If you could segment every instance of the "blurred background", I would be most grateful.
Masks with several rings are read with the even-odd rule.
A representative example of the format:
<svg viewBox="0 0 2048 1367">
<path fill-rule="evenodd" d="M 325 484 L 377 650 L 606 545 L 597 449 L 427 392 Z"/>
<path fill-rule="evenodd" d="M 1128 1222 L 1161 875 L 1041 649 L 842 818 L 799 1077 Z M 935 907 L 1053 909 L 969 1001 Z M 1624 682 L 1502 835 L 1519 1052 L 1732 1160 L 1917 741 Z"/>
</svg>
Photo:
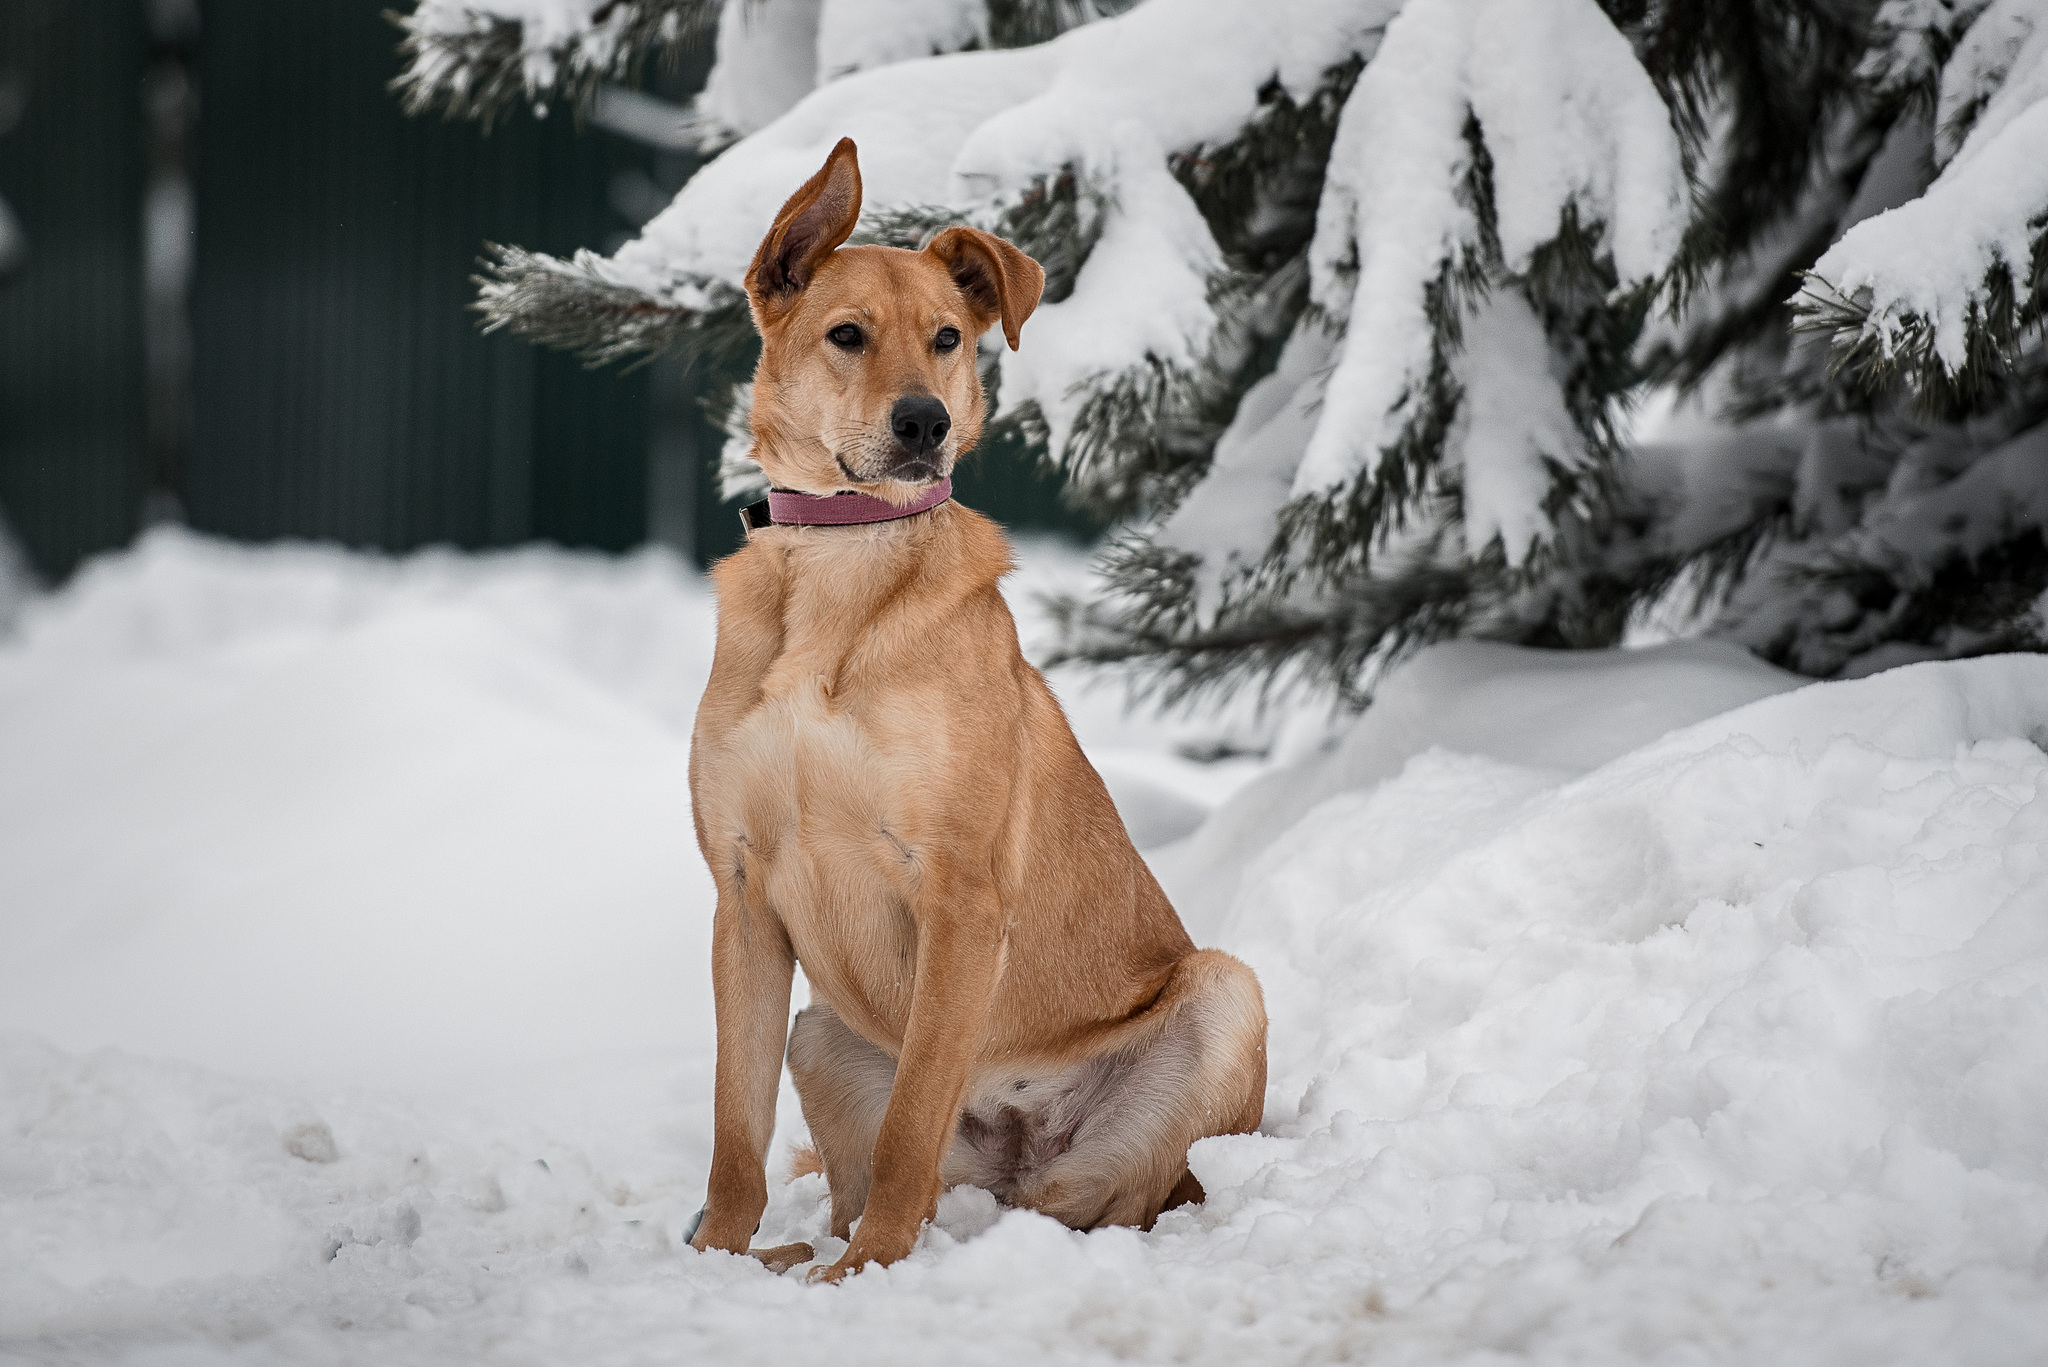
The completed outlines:
<svg viewBox="0 0 2048 1367">
<path fill-rule="evenodd" d="M 719 381 L 675 359 L 598 371 L 520 340 L 477 331 L 470 277 L 486 241 L 566 255 L 581 246 L 611 252 L 667 201 L 701 162 L 683 139 L 665 138 L 663 110 L 700 89 L 713 57 L 708 44 L 669 68 L 650 67 L 643 92 L 585 115 L 513 113 L 491 125 L 405 117 L 386 84 L 399 73 L 398 32 L 374 0 L 0 0 L 0 513 L 37 578 L 60 583 L 83 560 L 164 521 L 250 542 L 302 537 L 396 551 L 437 543 L 475 549 L 538 541 L 614 552 L 657 541 L 707 564 L 737 545 L 738 522 L 716 494 L 715 467 L 724 436 L 702 406 Z M 962 472 L 961 498 L 1013 526 L 1086 539 L 1094 525 L 1062 506 L 1057 482 L 1016 452 L 987 449 Z"/>
</svg>

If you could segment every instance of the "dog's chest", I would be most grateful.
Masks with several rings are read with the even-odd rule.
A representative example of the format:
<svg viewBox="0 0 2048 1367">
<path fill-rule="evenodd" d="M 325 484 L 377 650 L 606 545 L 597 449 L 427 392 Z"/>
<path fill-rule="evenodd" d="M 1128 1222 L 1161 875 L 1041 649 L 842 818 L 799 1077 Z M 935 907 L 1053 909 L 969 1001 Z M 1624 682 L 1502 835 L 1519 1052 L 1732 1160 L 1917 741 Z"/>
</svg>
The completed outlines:
<svg viewBox="0 0 2048 1367">
<path fill-rule="evenodd" d="M 760 702 L 721 738 L 699 781 L 697 799 L 706 824 L 707 852 L 726 861 L 729 884 L 762 901 L 786 930 L 812 984 L 871 1036 L 886 1038 L 899 1028 L 908 1006 L 909 966 L 914 961 L 915 929 L 904 909 L 919 875 L 914 821 L 888 740 L 833 704 L 819 679 Z"/>
<path fill-rule="evenodd" d="M 822 678 L 811 677 L 760 701 L 718 742 L 697 796 L 718 829 L 764 867 L 771 880 L 786 880 L 806 870 L 856 885 L 901 862 L 915 822 L 916 756 L 903 754 L 900 743 L 847 708 L 835 706 Z"/>
<path fill-rule="evenodd" d="M 888 747 L 856 715 L 834 705 L 822 676 L 800 680 L 751 707 L 716 745 L 715 775 L 707 775 L 706 797 L 741 836 L 764 848 L 804 834 L 826 835 L 850 821 L 885 818 L 890 789 L 876 775 L 892 767 Z"/>
<path fill-rule="evenodd" d="M 695 793 L 700 812 L 758 857 L 779 865 L 794 855 L 856 866 L 834 872 L 851 877 L 878 844 L 892 855 L 914 817 L 931 753 L 909 721 L 934 715 L 929 685 L 884 645 L 905 633 L 874 628 L 874 600 L 888 580 L 836 541 L 828 541 L 795 573 L 774 608 L 735 618 L 729 625 L 735 637 L 777 641 L 774 655 L 731 677 L 715 734 L 698 734 L 706 755 Z"/>
</svg>

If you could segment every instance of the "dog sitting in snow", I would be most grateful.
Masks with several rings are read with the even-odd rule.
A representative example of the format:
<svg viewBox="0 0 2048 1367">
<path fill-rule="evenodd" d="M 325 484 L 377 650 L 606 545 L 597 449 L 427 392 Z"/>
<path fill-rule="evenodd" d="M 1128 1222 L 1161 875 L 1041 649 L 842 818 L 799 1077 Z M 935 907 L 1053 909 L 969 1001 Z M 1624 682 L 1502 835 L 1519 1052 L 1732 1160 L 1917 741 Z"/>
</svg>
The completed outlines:
<svg viewBox="0 0 2048 1367">
<path fill-rule="evenodd" d="M 1077 1227 L 1151 1224 L 1164 1208 L 1202 1197 L 1185 1159 L 1193 1140 L 1255 1129 L 1264 1104 L 1266 1016 L 1255 975 L 1226 953 L 1196 949 L 1133 844 L 1041 675 L 1025 661 L 997 580 L 1012 567 L 1005 537 L 990 520 L 949 501 L 951 469 L 979 437 L 985 411 L 975 341 L 999 323 L 1012 350 L 1042 291 L 1043 270 L 1012 244 L 965 226 L 943 230 L 924 250 L 846 246 L 862 203 L 855 145 L 842 139 L 822 169 L 781 208 L 745 281 L 763 346 L 752 401 L 753 454 L 778 491 L 748 512 L 748 543 L 714 570 L 719 607 L 715 665 L 696 719 L 690 773 L 697 837 L 717 884 L 713 963 L 717 1032 L 715 1145 L 705 1210 L 691 1245 L 747 1253 L 768 1197 L 765 1174 L 795 964 L 803 965 L 814 999 L 787 1031 L 787 1058 L 832 1199 L 831 1233 L 852 1242 L 824 1279 L 908 1255 L 945 1186 L 968 1182 Z M 814 1258 L 802 1244 L 755 1252 L 778 1271 Z"/>
</svg>

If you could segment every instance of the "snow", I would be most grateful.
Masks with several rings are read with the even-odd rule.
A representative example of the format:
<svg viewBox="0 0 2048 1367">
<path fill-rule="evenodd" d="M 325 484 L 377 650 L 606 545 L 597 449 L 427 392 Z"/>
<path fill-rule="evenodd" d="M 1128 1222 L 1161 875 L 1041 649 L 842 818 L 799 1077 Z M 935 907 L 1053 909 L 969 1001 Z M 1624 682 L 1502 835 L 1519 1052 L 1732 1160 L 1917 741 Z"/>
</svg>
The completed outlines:
<svg viewBox="0 0 2048 1367">
<path fill-rule="evenodd" d="M 1498 537 L 1509 565 L 1520 566 L 1550 527 L 1543 505 L 1553 480 L 1552 470 L 1583 470 L 1590 462 L 1585 439 L 1568 413 L 1542 322 L 1518 291 L 1496 290 L 1470 321 L 1455 371 L 1465 395 L 1446 447 L 1460 466 L 1463 497 L 1462 532 L 1467 554 L 1476 555 Z"/>
<path fill-rule="evenodd" d="M 1463 184 L 1472 157 L 1465 137 L 1467 120 L 1476 120 L 1490 157 L 1501 256 L 1509 273 L 1526 273 L 1537 248 L 1554 239 L 1568 206 L 1583 225 L 1606 224 L 1605 247 L 1625 283 L 1659 277 L 1676 247 L 1688 208 L 1680 149 L 1664 102 L 1625 39 L 1591 0 L 1410 1 L 1387 25 L 1383 42 L 1354 87 L 1339 123 L 1311 251 L 1315 299 L 1346 324 L 1346 335 L 1319 422 L 1295 475 L 1296 496 L 1321 494 L 1370 472 L 1406 421 L 1404 402 L 1427 377 L 1435 332 L 1424 310 L 1425 290 L 1478 258 L 1478 219 Z"/>
<path fill-rule="evenodd" d="M 869 208 L 932 205 L 983 208 L 1079 163 L 1108 172 L 1120 165 L 1111 152 L 1137 135 L 1125 126 L 1134 122 L 1164 151 L 1231 137 L 1257 107 L 1260 88 L 1275 77 L 1299 95 L 1385 16 L 1380 8 L 1361 14 L 1335 0 L 1290 0 L 1279 14 L 1260 4 L 1256 23 L 1244 19 L 1250 0 L 1150 0 L 1122 15 L 1087 24 L 1047 43 L 1018 49 L 947 54 L 866 70 L 824 84 L 781 118 L 715 158 L 606 268 L 608 279 L 662 292 L 689 280 L 737 286 L 766 226 L 784 199 L 820 166 L 838 138 L 850 135 L 861 148 L 864 189 Z M 1122 186 L 1113 178 L 1097 187 L 1114 200 Z"/>
<path fill-rule="evenodd" d="M 569 42 L 592 27 L 597 11 L 604 6 L 604 0 L 421 0 L 415 11 L 417 25 L 425 32 L 459 34 L 481 30 L 498 21 L 521 24 L 523 46 L 530 48 L 547 47 Z"/>
<path fill-rule="evenodd" d="M 720 9 L 715 44 L 717 60 L 694 107 L 700 115 L 737 135 L 755 132 L 782 116 L 814 89 L 818 71 L 822 8 L 818 0 L 727 0 Z M 763 236 L 773 213 L 772 208 L 760 230 Z"/>
<path fill-rule="evenodd" d="M 1998 135 L 2012 119 L 2048 95 L 2048 8 L 2038 0 L 1995 0 L 1969 26 L 1942 70 L 1935 116 L 1937 163 L 1968 156 Z"/>
<path fill-rule="evenodd" d="M 1331 747 L 1254 780 L 1227 802 L 1194 838 L 1154 854 L 1153 862 L 1181 914 L 1198 935 L 1213 934 L 1238 896 L 1243 872 L 1257 856 L 1327 798 L 1381 784 L 1417 755 L 1437 749 L 1564 775 L 1583 774 L 1678 728 L 1792 688 L 1803 681 L 1724 641 L 1694 640 L 1623 652 L 1555 652 L 1473 641 L 1447 642 L 1422 651 L 1378 686 L 1373 706 Z"/>
<path fill-rule="evenodd" d="M 864 195 L 869 206 L 945 203 L 950 162 L 971 124 L 1042 86 L 1051 44 L 1008 52 L 971 52 L 847 76 L 814 91 L 783 116 L 721 154 L 690 179 L 670 206 L 644 226 L 641 235 L 597 267 L 608 280 L 659 293 L 709 280 L 737 289 L 758 244 L 782 203 L 818 169 L 839 137 L 852 137 L 860 147 Z M 933 107 L 947 110 L 944 120 L 931 117 Z"/>
<path fill-rule="evenodd" d="M 1047 425 L 1049 448 L 1067 450 L 1090 382 L 1127 368 L 1135 358 L 1186 371 L 1198 364 L 1215 325 L 1207 297 L 1211 279 L 1223 266 L 1221 254 L 1193 200 L 1167 169 L 1165 151 L 1135 119 L 1107 129 L 1106 145 L 1081 166 L 1088 179 L 1118 186 L 1118 198 L 1067 299 L 1042 305 L 1029 321 L 1029 346 L 1002 356 L 997 406 L 1006 410 L 1035 401 Z"/>
<path fill-rule="evenodd" d="M 2009 657 L 1903 670 L 1861 683 L 1816 685 L 1685 729 L 1577 780 L 1483 758 L 1427 751 L 1378 791 L 1346 794 L 1319 807 L 1253 867 L 1226 934 L 1260 970 L 1289 1054 L 1275 1092 L 1305 1098 L 1281 1139 L 1229 1142 L 1202 1165 L 1233 1191 L 1226 1218 L 1292 1268 L 1367 1252 L 1392 1316 L 1435 1323 L 1446 1359 L 1490 1351 L 1568 1362 L 1623 1357 L 1742 1361 L 2030 1361 L 2044 1350 L 2048 1151 L 2041 1126 L 2048 1088 L 2048 760 L 2034 742 L 2048 713 L 2048 660 Z"/>
<path fill-rule="evenodd" d="M 1817 426 L 1800 466 L 1799 496 L 1810 536 L 1773 549 L 1756 576 L 1737 588 L 1723 611 L 1719 629 L 1742 641 L 1796 641 L 1793 663 L 1804 669 L 1859 675 L 1914 659 L 1984 648 L 1991 627 L 1965 620 L 1936 622 L 1907 640 L 1893 640 L 1899 614 L 1942 573 L 1976 562 L 1993 548 L 2013 543 L 2048 516 L 2048 427 L 2034 427 L 2000 442 L 1988 424 L 1969 442 L 1941 432 L 1902 447 L 1888 464 L 1859 443 L 1852 421 Z M 1823 572 L 1839 565 L 1875 566 L 1901 593 L 1890 602 L 1861 602 Z M 1856 492 L 1881 486 L 1885 497 L 1851 513 Z M 2030 611 L 2036 630 L 2048 629 L 2048 597 Z"/>
<path fill-rule="evenodd" d="M 1374 34 L 1393 11 L 1393 0 L 1352 5 L 1316 0 L 1255 4 L 1250 0 L 1150 0 L 1122 15 L 1087 26 L 1046 45 L 1056 63 L 1045 91 L 1002 111 L 973 130 L 955 168 L 966 178 L 1016 188 L 1086 156 L 1106 132 L 1132 119 L 1144 125 L 1163 149 L 1181 150 L 1233 138 L 1258 107 L 1260 91 L 1275 80 L 1297 100 L 1306 100 L 1326 70 L 1356 49 L 1371 50 Z"/>
<path fill-rule="evenodd" d="M 613 65 L 619 32 L 629 17 L 632 5 L 608 5 L 602 0 L 421 0 L 407 22 L 413 31 L 428 38 L 488 33 L 498 23 L 518 24 L 522 80 L 531 95 L 552 88 L 564 61 L 576 70 L 603 70 Z M 424 42 L 415 53 L 403 79 L 426 88 L 445 86 L 461 88 L 469 78 L 447 48 Z"/>
<path fill-rule="evenodd" d="M 1155 854 L 1181 896 L 1190 846 L 1234 850 L 1225 897 L 1197 929 L 1255 964 L 1274 1019 L 1266 1132 L 1196 1146 L 1208 1203 L 1138 1231 L 1073 1232 L 958 1189 L 909 1261 L 829 1289 L 681 1245 L 708 1159 L 707 882 L 696 864 L 681 766 L 691 706 L 709 660 L 710 603 L 700 581 L 660 553 L 607 561 L 552 552 L 375 559 L 322 548 L 239 549 L 162 531 L 31 606 L 0 658 L 0 1355 L 28 1361 L 253 1362 L 1033 1361 L 2026 1363 L 2048 1352 L 2048 682 L 2048 659 L 1998 656 L 1805 687 L 1721 644 L 1565 655 L 1464 643 L 1418 656 L 1332 749 L 1216 770 L 1171 753 L 1219 720 L 1120 722 L 1112 700 L 1056 679 L 1085 743 L 1135 813 L 1157 797 L 1211 814 L 1195 839 Z M 778 1171 L 761 1238 L 826 1238 L 822 1180 Z M 1078 576 L 1074 555 L 1028 545 L 1013 602 Z M 785 1091 L 777 1162 L 801 1127 Z"/>
<path fill-rule="evenodd" d="M 1153 0 L 1122 15 L 1087 24 L 1043 45 L 998 52 L 961 52 L 893 63 L 831 80 L 782 113 L 787 98 L 810 81 L 765 38 L 746 37 L 779 72 L 754 75 L 749 46 L 716 74 L 704 106 L 739 129 L 757 129 L 686 183 L 673 203 L 609 260 L 578 258 L 608 281 L 696 304 L 707 287 L 736 287 L 780 203 L 817 169 L 839 137 L 858 143 L 868 209 L 934 205 L 986 220 L 1046 179 L 1077 173 L 1106 206 L 1101 232 L 1069 298 L 1044 305 L 1030 324 L 1026 349 L 1003 359 L 1000 405 L 1038 404 L 1056 451 L 1065 449 L 1090 385 L 1135 367 L 1197 369 L 1216 323 L 1209 292 L 1222 266 L 1221 253 L 1191 198 L 1168 171 L 1168 153 L 1233 137 L 1258 106 L 1260 91 L 1273 79 L 1304 99 L 1329 65 L 1370 41 L 1392 3 L 1359 9 L 1329 0 L 1292 0 L 1284 21 L 1246 22 L 1244 0 Z M 828 4 L 815 43 L 828 70 L 866 65 L 841 45 L 901 36 L 880 23 L 898 8 L 864 5 L 841 18 Z M 721 25 L 742 23 L 751 10 L 732 0 Z"/>
<path fill-rule="evenodd" d="M 1605 224 L 1605 244 L 1624 283 L 1656 278 L 1664 271 L 1685 227 L 1688 199 L 1679 144 L 1666 104 L 1626 38 L 1593 0 L 1552 0 L 1549 4 L 1495 3 L 1471 13 L 1466 91 L 1493 160 L 1493 192 L 1503 255 L 1510 273 L 1525 273 L 1538 249 L 1556 238 L 1562 206 L 1575 205 L 1583 224 Z"/>
<path fill-rule="evenodd" d="M 35 598 L 38 586 L 35 574 L 4 513 L 0 510 L 0 642 L 4 642 L 13 629 L 17 618 Z"/>
<path fill-rule="evenodd" d="M 688 827 L 686 717 L 708 671 L 705 594 L 673 566 L 648 556 L 615 570 L 535 555 L 474 564 L 449 555 L 393 566 L 311 549 L 252 554 L 159 534 L 130 556 L 96 565 L 64 596 L 30 609 L 0 671 L 0 748 L 13 781 L 0 790 L 12 952 L 0 972 L 0 1017 L 83 1047 L 126 1042 L 240 1071 L 428 1081 L 512 1057 L 563 1058 L 637 1029 L 678 1049 L 710 1018 L 673 987 L 700 918 L 675 914 L 708 898 Z"/>
<path fill-rule="evenodd" d="M 1991 0 L 1882 0 L 1873 18 L 1873 31 L 1880 37 L 1865 57 L 1858 74 L 1874 86 L 1894 95 L 1926 84 L 1938 77 L 1942 63 L 1953 50 L 1959 35 Z"/>
<path fill-rule="evenodd" d="M 1334 0 L 1155 0 L 1025 49 L 949 52 L 986 13 L 945 0 L 728 0 L 721 18 L 721 59 L 699 111 L 749 135 L 716 158 L 609 260 L 580 252 L 569 269 L 694 309 L 731 299 L 772 215 L 844 136 L 860 145 L 867 211 L 918 209 L 1000 228 L 1005 210 L 1059 176 L 1075 176 L 1101 221 L 1070 296 L 1043 304 L 1020 349 L 997 368 L 1000 409 L 1037 408 L 1057 458 L 1084 459 L 1074 433 L 1089 401 L 1129 388 L 1208 384 L 1225 257 L 1169 162 L 1237 139 L 1275 84 L 1303 103 L 1354 56 L 1366 64 L 1341 116 L 1309 261 L 1316 306 L 1341 338 L 1313 375 L 1288 379 L 1287 421 L 1234 422 L 1213 471 L 1164 534 L 1200 556 L 1198 611 L 1214 613 L 1276 545 L 1275 513 L 1291 499 L 1328 496 L 1373 470 L 1417 411 L 1416 399 L 1441 361 L 1459 365 L 1470 401 L 1445 466 L 1464 465 L 1469 551 L 1500 541 L 1511 565 L 1522 565 L 1548 529 L 1553 476 L 1590 459 L 1555 384 L 1527 372 L 1533 314 L 1457 289 L 1468 354 L 1451 358 L 1424 301 L 1447 274 L 1525 274 L 1571 214 L 1630 287 L 1662 275 L 1689 212 L 1679 142 L 1663 99 L 1622 35 L 1593 0 L 1378 0 L 1362 6 Z M 1467 126 L 1475 119 L 1488 151 L 1498 261 L 1489 260 L 1470 188 Z M 1418 501 L 1444 491 L 1419 478 L 1406 483 Z M 1380 533 L 1396 531 L 1409 509 L 1393 509 Z M 1327 339 L 1301 337 L 1297 362 Z"/>
<path fill-rule="evenodd" d="M 1965 367 L 1972 337 L 1991 304 L 1985 285 L 1987 273 L 2003 268 L 2017 281 L 2028 280 L 2041 218 L 2048 208 L 2048 18 L 2038 0 L 1999 0 L 1975 20 L 1943 73 L 1935 152 L 1946 164 L 1920 197 L 1854 225 L 1812 267 L 1833 291 L 1868 310 L 1862 329 L 1888 356 L 1902 349 L 1923 328 L 1928 329 L 1933 353 L 1951 374 Z"/>
<path fill-rule="evenodd" d="M 818 66 L 827 81 L 853 72 L 988 44 L 987 6 L 979 0 L 826 0 L 821 8 L 817 42 Z M 1076 6 L 1076 18 L 1086 16 L 1086 7 Z"/>
<path fill-rule="evenodd" d="M 1289 499 L 1293 473 L 1314 424 L 1335 343 L 1323 328 L 1298 326 L 1286 339 L 1273 371 L 1249 387 L 1214 451 L 1211 469 L 1153 535 L 1156 544 L 1198 556 L 1193 608 L 1201 620 L 1211 620 L 1229 600 L 1229 586 L 1255 572 L 1276 538 L 1276 517 Z"/>
</svg>

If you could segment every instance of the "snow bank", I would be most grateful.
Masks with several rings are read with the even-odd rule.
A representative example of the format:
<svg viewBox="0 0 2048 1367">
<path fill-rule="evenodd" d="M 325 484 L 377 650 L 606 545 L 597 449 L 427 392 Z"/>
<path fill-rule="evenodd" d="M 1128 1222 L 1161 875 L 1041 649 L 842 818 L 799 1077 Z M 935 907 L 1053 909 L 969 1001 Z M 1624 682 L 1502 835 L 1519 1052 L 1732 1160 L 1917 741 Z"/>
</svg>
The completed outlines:
<svg viewBox="0 0 2048 1367">
<path fill-rule="evenodd" d="M 1277 1140 L 1231 1141 L 1196 1150 L 1218 1215 L 1289 1265 L 1366 1253 L 1393 1310 L 1453 1331 L 1445 1344 L 1571 1361 L 1668 1345 L 1731 1361 L 2024 1361 L 2048 1342 L 2048 755 L 2048 659 L 2007 657 L 1899 670 L 1872 680 L 1814 686 L 1701 723 L 1565 785 L 1544 770 L 1432 749 L 1380 788 L 1322 804 L 1252 866 L 1224 938 L 1257 965 L 1274 1011 L 1275 1100 L 1303 1098 Z"/>
<path fill-rule="evenodd" d="M 72 1047 L 127 1044 L 256 1075 L 424 1083 L 628 1046 L 685 1053 L 707 1038 L 709 881 L 693 843 L 687 787 L 687 733 L 711 663 L 713 601 L 698 575 L 657 551 L 613 561 L 537 549 L 478 557 L 432 552 L 396 561 L 317 547 L 235 548 L 166 530 L 85 569 L 65 593 L 32 603 L 0 651 L 0 928 L 0 1025 L 30 1026 Z M 1116 693 L 1070 689 L 1069 706 L 1139 837 L 1150 844 L 1185 836 L 1250 770 L 1195 765 L 1170 750 L 1202 725 L 1125 722 Z M 1015 587 L 1020 602 L 1072 575 L 1079 553 L 1031 542 Z"/>
<path fill-rule="evenodd" d="M 1419 656 L 1345 741 L 1230 801 L 1203 834 L 1249 863 L 1219 938 L 1258 967 L 1274 1017 L 1266 1133 L 1196 1146 L 1208 1203 L 1137 1231 L 1078 1234 L 959 1189 L 908 1262 L 828 1289 L 680 1246 L 709 1159 L 701 889 L 672 775 L 687 717 L 639 702 L 695 680 L 708 633 L 664 649 L 650 638 L 708 627 L 702 589 L 670 561 L 538 555 L 383 562 L 319 551 L 237 552 L 163 534 L 34 610 L 0 667 L 0 1061 L 0 1343 L 35 1360 L 465 1363 L 1149 1361 L 2025 1363 L 2048 1354 L 2048 717 L 2048 659 L 1995 657 L 1800 688 L 1720 647 L 1561 656 L 1468 644 Z M 761 1238 L 826 1238 L 822 1181 L 776 1183 Z M 1108 735 L 1160 791 L 1203 805 L 1158 729 Z M 1082 702 L 1082 736 L 1099 755 L 1105 729 Z M 782 1143 L 801 1126 L 785 1093 Z"/>
<path fill-rule="evenodd" d="M 1501 761 L 1562 777 L 1583 774 L 1671 731 L 1804 683 L 1725 642 L 1699 640 L 1620 652 L 1549 651 L 1474 641 L 1449 642 L 1426 649 L 1388 678 L 1376 692 L 1374 704 L 1328 750 L 1256 779 L 1220 807 L 1208 824 L 1187 841 L 1153 853 L 1153 862 L 1176 905 L 1198 935 L 1212 934 L 1238 895 L 1241 876 L 1257 855 L 1323 801 L 1339 793 L 1367 789 L 1397 775 L 1408 761 L 1434 748 Z"/>
<path fill-rule="evenodd" d="M 687 793 L 687 725 L 709 666 L 709 595 L 671 559 L 650 555 L 615 564 L 545 552 L 390 562 L 311 548 L 254 553 L 160 532 L 133 554 L 93 565 L 68 592 L 30 608 L 0 663 L 0 888 L 10 952 L 0 958 L 0 1023 L 31 1026 L 75 1047 L 125 1043 L 242 1071 L 422 1081 L 517 1059 L 562 1058 L 633 1035 L 680 1050 L 708 1025 L 698 952 L 708 941 L 709 881 L 694 856 Z"/>
</svg>

